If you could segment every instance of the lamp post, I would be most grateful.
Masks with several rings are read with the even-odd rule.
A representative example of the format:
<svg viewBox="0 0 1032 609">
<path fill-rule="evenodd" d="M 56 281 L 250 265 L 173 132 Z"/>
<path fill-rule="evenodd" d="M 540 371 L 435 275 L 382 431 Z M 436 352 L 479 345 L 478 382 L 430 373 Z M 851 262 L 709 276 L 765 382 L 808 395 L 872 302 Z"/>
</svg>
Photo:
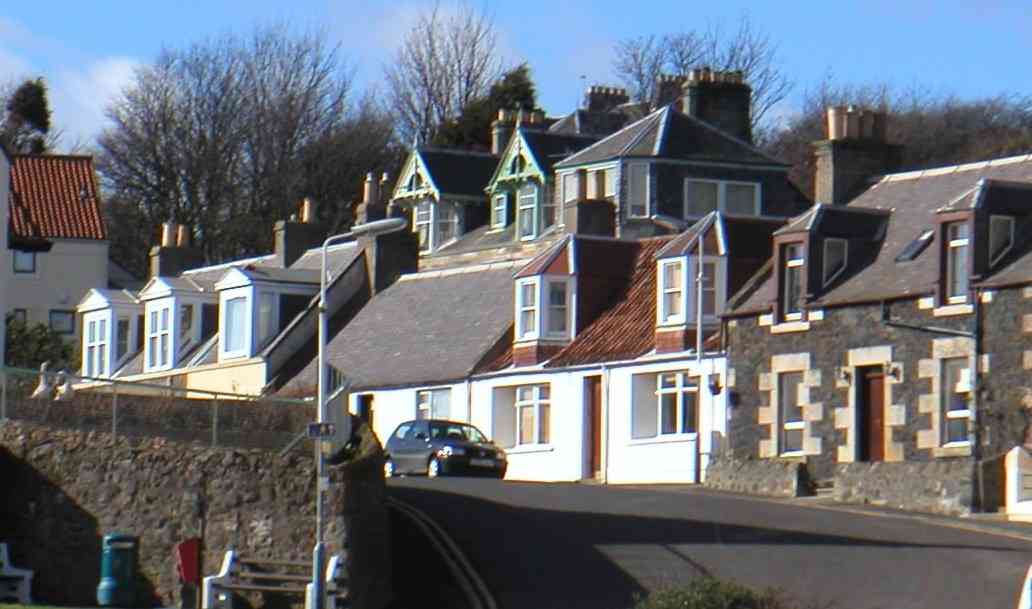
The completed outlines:
<svg viewBox="0 0 1032 609">
<path fill-rule="evenodd" d="M 326 421 L 327 411 L 328 372 L 325 359 L 325 347 L 328 336 L 328 319 L 326 301 L 327 270 L 326 266 L 327 250 L 332 243 L 364 235 L 378 235 L 391 233 L 402 229 L 408 224 L 403 218 L 390 218 L 352 226 L 350 231 L 328 237 L 323 243 L 321 250 L 321 262 L 320 285 L 318 308 L 318 348 L 317 352 L 318 374 L 318 389 L 317 422 L 322 423 Z M 322 574 L 325 562 L 323 535 L 323 499 L 328 483 L 325 473 L 325 465 L 322 450 L 322 439 L 318 437 L 315 440 L 315 456 L 317 468 L 316 529 L 316 541 L 313 554 L 312 593 L 312 609 L 323 609 L 324 593 L 324 585 Z"/>
</svg>

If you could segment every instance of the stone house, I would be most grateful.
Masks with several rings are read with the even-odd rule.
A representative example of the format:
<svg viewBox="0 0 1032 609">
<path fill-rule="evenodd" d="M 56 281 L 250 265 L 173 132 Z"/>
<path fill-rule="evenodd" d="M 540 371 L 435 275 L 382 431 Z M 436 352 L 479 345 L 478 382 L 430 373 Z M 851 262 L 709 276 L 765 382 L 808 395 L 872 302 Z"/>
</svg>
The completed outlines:
<svg viewBox="0 0 1032 609">
<path fill-rule="evenodd" d="M 898 159 L 898 150 L 884 141 L 883 115 L 835 108 L 829 111 L 829 139 L 818 144 L 817 204 L 774 234 L 771 262 L 732 301 L 724 320 L 735 402 L 731 417 L 731 444 L 738 457 L 798 461 L 819 484 L 831 485 L 839 497 L 937 511 L 990 510 L 1002 502 L 1000 456 L 1024 439 L 1029 400 L 1030 332 L 1032 242 L 1027 229 L 1032 217 L 1032 157 L 1024 156 L 881 176 Z"/>
</svg>

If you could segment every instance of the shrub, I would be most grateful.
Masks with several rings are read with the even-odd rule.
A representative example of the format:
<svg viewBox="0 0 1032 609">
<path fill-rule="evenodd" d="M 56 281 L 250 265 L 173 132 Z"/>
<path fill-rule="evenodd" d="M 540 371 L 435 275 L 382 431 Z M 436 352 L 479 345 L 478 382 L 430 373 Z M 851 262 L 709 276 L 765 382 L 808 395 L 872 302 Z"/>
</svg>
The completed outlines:
<svg viewBox="0 0 1032 609">
<path fill-rule="evenodd" d="M 687 585 L 658 590 L 637 602 L 634 609 L 793 609 L 779 592 L 772 590 L 757 592 L 740 585 L 707 577 L 694 580 Z"/>
</svg>

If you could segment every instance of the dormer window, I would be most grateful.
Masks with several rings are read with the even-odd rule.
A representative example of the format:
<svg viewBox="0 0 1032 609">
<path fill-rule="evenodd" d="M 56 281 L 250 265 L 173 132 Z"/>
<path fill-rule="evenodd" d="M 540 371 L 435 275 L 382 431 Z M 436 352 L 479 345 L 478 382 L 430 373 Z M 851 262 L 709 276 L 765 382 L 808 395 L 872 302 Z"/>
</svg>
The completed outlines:
<svg viewBox="0 0 1032 609">
<path fill-rule="evenodd" d="M 84 372 L 86 377 L 100 377 L 108 375 L 106 363 L 108 346 L 107 318 L 89 320 L 86 324 L 86 351 L 84 361 Z"/>
<path fill-rule="evenodd" d="M 539 233 L 537 223 L 538 188 L 532 184 L 527 184 L 522 187 L 518 194 L 518 209 L 519 231 L 520 239 L 532 239 L 537 237 Z"/>
<path fill-rule="evenodd" d="M 508 213 L 508 198 L 506 194 L 494 195 L 491 214 L 491 227 L 496 229 L 505 227 Z"/>
<path fill-rule="evenodd" d="M 961 303 L 966 302 L 968 295 L 969 273 L 968 251 L 969 247 L 969 231 L 967 222 L 951 222 L 945 226 L 946 240 L 946 283 L 947 291 L 946 296 L 949 303 Z"/>
<path fill-rule="evenodd" d="M 760 185 L 756 183 L 687 178 L 684 184 L 685 218 L 698 218 L 715 211 L 741 215 L 760 215 Z"/>
<path fill-rule="evenodd" d="M 695 291 L 698 279 L 697 257 L 685 257 L 660 261 L 658 270 L 657 321 L 658 325 L 677 325 L 693 322 L 696 318 L 696 310 L 700 294 Z M 714 323 L 724 307 L 723 289 L 723 259 L 718 257 L 704 257 L 702 264 L 701 303 L 703 322 L 709 324 Z"/>
<path fill-rule="evenodd" d="M 227 299 L 224 305 L 223 352 L 230 356 L 239 356 L 246 355 L 247 347 L 247 299 L 244 295 Z"/>
<path fill-rule="evenodd" d="M 431 240 L 432 218 L 432 213 L 433 209 L 430 201 L 423 201 L 416 205 L 414 212 L 415 217 L 414 224 L 414 230 L 418 235 L 420 252 L 430 251 L 432 245 Z"/>
<path fill-rule="evenodd" d="M 822 274 L 823 286 L 827 286 L 845 270 L 847 263 L 848 243 L 845 239 L 835 238 L 828 238 L 824 240 L 824 245 L 822 267 Z"/>
<path fill-rule="evenodd" d="M 525 161 L 521 155 L 517 154 L 512 159 L 510 163 L 509 170 L 509 174 L 516 175 L 522 173 L 525 167 Z"/>
<path fill-rule="evenodd" d="M 453 240 L 459 235 L 459 215 L 454 205 L 447 202 L 435 202 L 428 199 L 417 204 L 413 210 L 413 231 L 417 233 L 419 239 L 420 251 L 425 253 L 435 250 Z"/>
<path fill-rule="evenodd" d="M 684 263 L 682 259 L 660 262 L 660 287 L 659 320 L 661 324 L 679 324 L 685 322 L 685 280 Z"/>
<path fill-rule="evenodd" d="M 515 335 L 517 341 L 541 339 L 568 340 L 570 336 L 570 317 L 571 283 L 567 277 L 544 277 L 536 276 L 518 280 L 516 284 L 516 326 Z"/>
<path fill-rule="evenodd" d="M 797 320 L 801 318 L 803 303 L 804 258 L 803 245 L 798 243 L 782 245 L 782 315 L 785 320 Z"/>
<path fill-rule="evenodd" d="M 990 216 L 989 231 L 989 252 L 990 266 L 995 266 L 1011 248 L 1014 242 L 1014 218 L 1010 216 L 996 215 Z"/>
<path fill-rule="evenodd" d="M 579 198 L 578 177 L 575 172 L 573 172 L 562 175 L 562 199 L 564 203 L 570 203 L 575 201 Z"/>
<path fill-rule="evenodd" d="M 629 217 L 647 217 L 649 213 L 649 166 L 645 163 L 633 163 L 628 166 L 629 175 L 628 192 L 628 202 L 627 209 Z"/>
<path fill-rule="evenodd" d="M 171 364 L 171 346 L 170 327 L 171 305 L 150 309 L 147 330 L 148 341 L 147 346 L 147 368 L 156 370 L 168 368 Z"/>
</svg>

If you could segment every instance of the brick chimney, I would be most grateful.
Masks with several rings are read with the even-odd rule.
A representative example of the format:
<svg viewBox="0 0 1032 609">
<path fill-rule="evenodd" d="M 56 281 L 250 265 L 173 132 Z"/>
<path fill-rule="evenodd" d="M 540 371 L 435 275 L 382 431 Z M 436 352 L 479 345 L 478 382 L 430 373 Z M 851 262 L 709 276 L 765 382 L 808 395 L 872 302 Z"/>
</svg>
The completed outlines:
<svg viewBox="0 0 1032 609">
<path fill-rule="evenodd" d="M 370 275 L 370 284 L 374 293 L 380 292 L 395 282 L 400 275 L 418 271 L 419 247 L 418 235 L 406 228 L 395 232 L 377 235 L 359 235 L 357 244 L 365 250 L 367 265 Z"/>
<path fill-rule="evenodd" d="M 381 195 L 381 187 L 387 178 L 387 173 L 383 174 L 383 178 L 379 182 L 373 173 L 369 172 L 366 176 L 363 189 L 363 198 L 356 211 L 356 215 L 355 224 L 361 224 L 382 219 L 386 217 L 386 206 L 382 200 Z"/>
<path fill-rule="evenodd" d="M 896 170 L 900 163 L 902 147 L 886 142 L 886 113 L 848 106 L 829 107 L 826 114 L 828 139 L 814 143 L 816 162 L 815 189 L 815 202 L 833 205 L 845 205 L 864 190 L 871 178 Z"/>
<path fill-rule="evenodd" d="M 186 270 L 204 265 L 203 251 L 193 246 L 192 232 L 188 226 L 169 221 L 162 224 L 160 244 L 151 248 L 149 253 L 150 263 L 150 277 L 172 277 L 177 276 Z"/>
<path fill-rule="evenodd" d="M 500 109 L 496 120 L 492 122 L 491 129 L 491 154 L 499 157 L 511 138 L 514 129 L 516 118 L 516 112 L 512 110 Z"/>
<path fill-rule="evenodd" d="M 712 71 L 708 68 L 691 70 L 683 85 L 682 111 L 744 141 L 752 143 L 750 116 L 751 90 L 740 71 Z"/>
<path fill-rule="evenodd" d="M 675 108 L 681 111 L 684 110 L 682 95 L 684 85 L 688 78 L 686 75 L 669 75 L 663 74 L 657 77 L 656 86 L 656 98 L 655 107 L 660 108 L 672 103 L 675 104 Z"/>
<path fill-rule="evenodd" d="M 584 100 L 584 109 L 590 112 L 608 112 L 623 104 L 628 103 L 630 99 L 626 89 L 601 86 L 590 86 L 586 92 Z"/>
<path fill-rule="evenodd" d="M 304 198 L 300 207 L 300 218 L 293 216 L 288 220 L 277 221 L 274 226 L 274 253 L 277 258 L 277 265 L 283 268 L 287 268 L 308 250 L 320 246 L 325 239 L 326 232 L 323 226 L 316 221 L 317 207 L 315 201 L 309 198 Z"/>
</svg>

